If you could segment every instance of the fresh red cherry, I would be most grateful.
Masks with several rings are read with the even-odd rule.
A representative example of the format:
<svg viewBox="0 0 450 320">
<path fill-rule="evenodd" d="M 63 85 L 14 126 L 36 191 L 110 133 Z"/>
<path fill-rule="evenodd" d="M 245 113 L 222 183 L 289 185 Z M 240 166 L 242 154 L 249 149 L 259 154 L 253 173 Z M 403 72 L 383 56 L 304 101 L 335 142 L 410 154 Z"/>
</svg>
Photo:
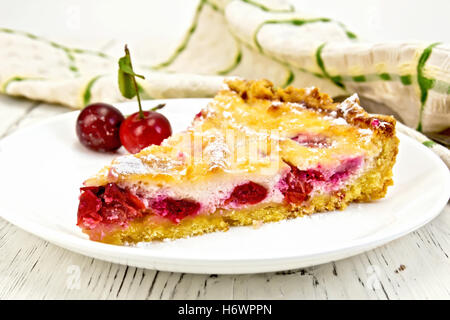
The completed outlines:
<svg viewBox="0 0 450 320">
<path fill-rule="evenodd" d="M 136 96 L 139 108 L 139 112 L 130 115 L 122 124 L 120 128 L 120 140 L 124 147 L 131 153 L 136 153 L 148 146 L 153 144 L 158 145 L 165 139 L 170 136 L 172 132 L 170 124 L 166 117 L 155 111 L 161 109 L 166 104 L 160 104 L 149 111 L 143 111 L 139 91 L 139 86 L 136 77 L 145 79 L 144 76 L 136 74 L 133 70 L 130 53 L 127 46 L 125 44 L 125 56 L 119 59 L 119 67 L 118 78 L 119 90 L 124 97 L 130 99 Z"/>
<path fill-rule="evenodd" d="M 153 144 L 160 145 L 162 141 L 172 134 L 171 126 L 167 118 L 163 115 L 154 111 L 143 111 L 141 112 L 137 112 L 127 117 L 120 127 L 120 139 L 124 147 L 131 153 L 136 153 L 148 146 Z"/>
<path fill-rule="evenodd" d="M 85 146 L 95 151 L 108 152 L 114 151 L 121 147 L 121 143 L 119 133 L 120 126 L 124 119 L 122 113 L 117 109 L 109 104 L 101 103 L 95 103 L 85 107 L 78 116 L 76 123 L 76 132 L 80 142 Z"/>
</svg>

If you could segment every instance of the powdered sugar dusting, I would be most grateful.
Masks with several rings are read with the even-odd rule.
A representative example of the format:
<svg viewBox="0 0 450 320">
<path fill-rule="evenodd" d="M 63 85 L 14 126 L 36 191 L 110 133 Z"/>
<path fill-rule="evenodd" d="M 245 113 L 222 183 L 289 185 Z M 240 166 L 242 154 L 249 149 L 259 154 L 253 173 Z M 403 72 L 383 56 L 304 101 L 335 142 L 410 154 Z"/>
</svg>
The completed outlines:
<svg viewBox="0 0 450 320">
<path fill-rule="evenodd" d="M 117 158 L 112 165 L 112 169 L 116 175 L 127 175 L 162 174 L 171 174 L 175 172 L 175 171 L 179 173 L 178 168 L 183 165 L 183 160 L 177 160 L 165 157 L 160 157 L 150 154 L 142 158 L 139 158 L 133 155 L 129 155 Z"/>
<path fill-rule="evenodd" d="M 225 142 L 224 138 L 221 136 L 217 136 L 211 140 L 203 150 L 203 154 L 209 159 L 210 166 L 210 170 L 218 168 L 226 168 L 231 164 L 227 161 L 227 157 L 231 154 L 228 146 Z"/>
<path fill-rule="evenodd" d="M 351 96 L 343 101 L 342 103 L 337 106 L 337 109 L 341 110 L 343 114 L 344 117 L 346 117 L 350 111 L 354 110 L 356 106 L 359 106 L 357 101 L 360 99 L 356 93 Z"/>
<path fill-rule="evenodd" d="M 140 174 L 144 174 L 148 173 L 148 168 L 142 161 L 142 160 L 138 158 L 133 155 L 129 155 L 125 156 L 116 158 L 113 163 L 112 168 L 115 174 L 121 175 Z"/>
</svg>

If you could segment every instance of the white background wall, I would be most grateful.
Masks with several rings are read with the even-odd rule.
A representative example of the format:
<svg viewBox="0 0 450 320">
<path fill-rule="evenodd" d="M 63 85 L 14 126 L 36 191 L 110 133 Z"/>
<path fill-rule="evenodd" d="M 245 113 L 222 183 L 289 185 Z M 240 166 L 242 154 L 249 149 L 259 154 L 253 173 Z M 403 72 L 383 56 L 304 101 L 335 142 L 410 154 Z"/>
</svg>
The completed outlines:
<svg viewBox="0 0 450 320">
<path fill-rule="evenodd" d="M 396 40 L 412 40 L 435 41 L 450 42 L 450 0 L 291 0 L 296 6 L 299 11 L 303 9 L 308 12 L 312 12 L 344 22 L 350 29 L 365 39 L 377 41 Z"/>
<path fill-rule="evenodd" d="M 178 30 L 189 18 L 187 14 L 195 4 L 195 0 L 63 0 L 40 0 L 36 1 L 24 0 L 0 0 L 0 25 L 28 30 L 47 35 L 56 35 L 79 36 L 79 35 L 113 37 L 122 36 L 131 37 L 139 35 L 144 35 L 151 38 L 160 35 L 162 30 L 169 35 L 176 34 Z M 354 30 L 370 39 L 379 40 L 394 40 L 409 39 L 450 41 L 449 27 L 450 1 L 446 0 L 312 0 L 290 0 L 299 10 L 337 19 L 342 21 Z"/>
<path fill-rule="evenodd" d="M 0 0 L 0 26 L 20 29 L 49 37 L 58 40 L 64 39 L 74 44 L 87 45 L 93 42 L 115 39 L 122 41 L 144 41 L 166 47 L 170 50 L 171 44 L 175 45 L 190 18 L 196 3 L 195 0 L 76 0 L 41 0 L 37 1 L 23 0 Z M 449 26 L 450 0 L 292 0 L 298 10 L 340 20 L 363 39 L 378 41 L 393 40 L 417 40 L 450 42 Z"/>
</svg>

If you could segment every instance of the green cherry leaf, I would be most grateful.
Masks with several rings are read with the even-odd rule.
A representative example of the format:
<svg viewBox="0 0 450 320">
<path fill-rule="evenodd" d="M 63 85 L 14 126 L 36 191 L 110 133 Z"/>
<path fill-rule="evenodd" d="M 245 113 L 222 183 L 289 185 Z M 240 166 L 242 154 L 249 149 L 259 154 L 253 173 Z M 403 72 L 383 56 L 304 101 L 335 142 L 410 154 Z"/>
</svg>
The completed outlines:
<svg viewBox="0 0 450 320">
<path fill-rule="evenodd" d="M 137 94 L 135 82 L 135 78 L 133 77 L 138 77 L 145 80 L 145 77 L 141 75 L 135 73 L 132 66 L 131 59 L 129 51 L 127 47 L 125 47 L 125 56 L 121 57 L 118 62 L 119 67 L 118 74 L 118 82 L 120 91 L 122 95 L 126 98 L 130 99 L 136 96 Z"/>
<path fill-rule="evenodd" d="M 126 73 L 121 69 L 119 67 L 118 76 L 118 83 L 121 94 L 126 98 L 130 99 L 136 96 L 136 92 L 133 81 L 132 76 L 127 73 Z"/>
<path fill-rule="evenodd" d="M 124 49 L 125 53 L 125 56 L 121 57 L 118 62 L 119 67 L 118 74 L 118 81 L 119 89 L 122 95 L 126 98 L 130 99 L 136 96 L 138 102 L 140 119 L 144 119 L 144 114 L 142 108 L 139 92 L 139 88 L 136 80 L 136 76 L 142 79 L 145 79 L 144 76 L 136 74 L 133 70 L 130 53 L 126 44 Z"/>
<path fill-rule="evenodd" d="M 129 53 L 123 57 L 119 59 L 119 70 L 129 75 L 130 75 L 141 78 L 141 79 L 145 79 L 146 78 L 142 75 L 137 74 L 133 71 L 130 58 Z"/>
</svg>

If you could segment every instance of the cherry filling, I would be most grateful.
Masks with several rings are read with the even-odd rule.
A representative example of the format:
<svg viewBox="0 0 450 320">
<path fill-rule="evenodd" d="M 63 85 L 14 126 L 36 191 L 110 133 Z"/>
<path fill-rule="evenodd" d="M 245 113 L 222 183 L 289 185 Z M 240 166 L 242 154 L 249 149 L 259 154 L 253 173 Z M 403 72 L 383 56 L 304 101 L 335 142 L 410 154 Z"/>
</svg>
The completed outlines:
<svg viewBox="0 0 450 320">
<path fill-rule="evenodd" d="M 307 170 L 300 170 L 296 167 L 289 164 L 291 170 L 280 180 L 279 189 L 284 196 L 286 202 L 294 204 L 300 204 L 308 199 L 310 194 L 314 188 L 314 183 L 323 183 L 331 189 L 338 187 L 341 181 L 347 178 L 359 168 L 363 161 L 363 157 L 354 157 L 346 160 L 331 173 L 327 171 L 322 172 L 318 170 L 311 169 Z"/>
<path fill-rule="evenodd" d="M 114 224 L 124 226 L 131 219 L 141 217 L 145 208 L 144 203 L 138 198 L 127 190 L 120 188 L 115 183 L 110 183 L 105 186 L 97 187 L 89 187 L 81 188 L 80 200 L 78 210 L 78 218 L 77 225 L 90 229 L 94 229 L 99 223 Z"/>
<path fill-rule="evenodd" d="M 268 193 L 267 189 L 263 186 L 254 182 L 250 181 L 250 182 L 237 186 L 233 190 L 231 194 L 227 200 L 225 200 L 225 204 L 241 205 L 250 204 L 256 204 L 260 202 L 265 199 Z"/>
<path fill-rule="evenodd" d="M 154 211 L 160 216 L 165 217 L 169 219 L 175 223 L 179 223 L 183 219 L 188 216 L 194 215 L 198 213 L 200 209 L 200 203 L 192 200 L 186 199 L 176 199 L 168 197 L 157 200 L 154 200 L 151 206 Z"/>
<path fill-rule="evenodd" d="M 301 145 L 312 148 L 327 148 L 331 146 L 331 142 L 330 142 L 328 137 L 322 135 L 305 133 L 300 133 L 295 136 L 291 138 L 294 142 L 295 141 Z"/>
<path fill-rule="evenodd" d="M 131 220 L 138 218 L 151 211 L 146 209 L 145 204 L 137 197 L 129 191 L 119 187 L 115 183 L 110 183 L 105 186 L 95 187 L 87 187 L 81 188 L 80 200 L 78 210 L 78 218 L 77 225 L 81 226 L 88 229 L 94 229 L 100 223 L 104 224 L 125 226 Z M 169 219 L 174 223 L 178 223 L 184 218 L 188 216 L 197 214 L 200 209 L 200 203 L 187 199 L 176 199 L 168 197 L 164 198 L 151 200 L 151 208 L 156 214 Z"/>
<path fill-rule="evenodd" d="M 309 195 L 313 189 L 313 181 L 324 181 L 325 179 L 322 173 L 316 170 L 299 170 L 297 167 L 290 165 L 291 169 L 285 176 L 281 181 L 282 183 L 280 190 L 284 196 L 285 200 L 289 203 L 296 204 L 300 204 L 308 199 Z"/>
</svg>

